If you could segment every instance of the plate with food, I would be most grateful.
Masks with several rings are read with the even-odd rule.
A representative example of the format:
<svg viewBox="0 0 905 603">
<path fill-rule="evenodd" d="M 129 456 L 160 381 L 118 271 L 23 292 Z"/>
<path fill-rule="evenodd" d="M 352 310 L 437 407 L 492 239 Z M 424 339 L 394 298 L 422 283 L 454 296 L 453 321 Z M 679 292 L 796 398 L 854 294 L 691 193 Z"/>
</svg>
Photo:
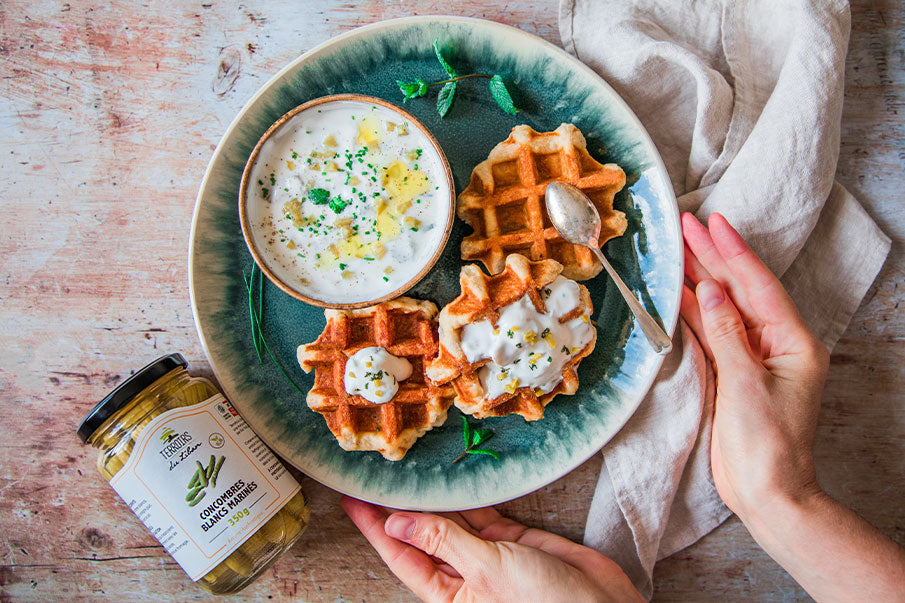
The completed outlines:
<svg viewBox="0 0 905 603">
<path fill-rule="evenodd" d="M 338 36 L 301 55 L 264 85 L 235 118 L 213 154 L 196 201 L 190 242 L 189 281 L 193 310 L 201 341 L 223 391 L 267 444 L 306 475 L 342 493 L 390 507 L 421 510 L 466 509 L 498 503 L 532 492 L 573 470 L 608 442 L 636 410 L 662 363 L 591 251 L 564 241 L 544 211 L 544 189 L 553 180 L 573 183 L 589 196 L 604 223 L 598 243 L 624 281 L 670 334 L 676 326 L 682 282 L 682 248 L 677 206 L 667 173 L 649 136 L 624 102 L 595 73 L 562 50 L 517 29 L 488 21 L 455 17 L 412 17 L 372 24 Z"/>
</svg>

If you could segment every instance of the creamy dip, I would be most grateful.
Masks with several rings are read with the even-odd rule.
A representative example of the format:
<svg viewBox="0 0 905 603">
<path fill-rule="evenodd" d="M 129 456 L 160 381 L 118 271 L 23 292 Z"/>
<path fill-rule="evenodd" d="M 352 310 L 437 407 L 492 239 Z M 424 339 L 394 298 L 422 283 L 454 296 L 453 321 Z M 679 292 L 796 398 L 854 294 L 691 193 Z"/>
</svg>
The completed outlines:
<svg viewBox="0 0 905 603">
<path fill-rule="evenodd" d="M 351 395 L 359 395 L 376 404 L 386 403 L 394 397 L 399 388 L 399 383 L 412 375 L 412 364 L 404 358 L 396 357 L 381 347 L 366 347 L 356 352 L 347 359 L 344 378 L 344 386 L 347 393 Z"/>
<path fill-rule="evenodd" d="M 579 287 L 576 282 L 559 276 L 540 292 L 546 308 L 545 314 L 538 312 L 527 294 L 515 302 L 500 309 L 496 328 L 487 320 L 466 324 L 461 331 L 461 349 L 471 364 L 488 358 L 492 361 L 479 368 L 478 375 L 487 399 L 493 399 L 505 393 L 512 393 L 518 388 L 530 386 L 538 396 L 550 392 L 562 379 L 561 371 L 567 362 L 593 339 L 594 334 L 589 315 L 585 313 L 566 322 L 560 322 L 561 318 L 579 307 L 580 299 Z"/>
<path fill-rule="evenodd" d="M 375 300 L 396 290 L 414 278 L 441 245 L 450 210 L 450 194 L 444 162 L 424 133 L 400 115 L 383 106 L 355 100 L 337 100 L 310 107 L 293 116 L 263 144 L 251 170 L 247 186 L 248 219 L 255 244 L 264 261 L 279 278 L 308 297 L 328 302 L 351 303 Z"/>
</svg>

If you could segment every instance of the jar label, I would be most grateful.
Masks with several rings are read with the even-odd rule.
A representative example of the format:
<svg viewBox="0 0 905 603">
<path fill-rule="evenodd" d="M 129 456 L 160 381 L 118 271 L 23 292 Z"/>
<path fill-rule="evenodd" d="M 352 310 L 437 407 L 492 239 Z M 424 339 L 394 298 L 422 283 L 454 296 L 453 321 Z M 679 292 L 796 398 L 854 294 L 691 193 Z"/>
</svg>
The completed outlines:
<svg viewBox="0 0 905 603">
<path fill-rule="evenodd" d="M 141 432 L 126 463 L 109 483 L 194 582 L 219 564 L 276 514 L 301 488 L 297 482 L 242 418 L 230 402 L 218 394 L 196 405 L 169 410 L 156 417 Z"/>
</svg>

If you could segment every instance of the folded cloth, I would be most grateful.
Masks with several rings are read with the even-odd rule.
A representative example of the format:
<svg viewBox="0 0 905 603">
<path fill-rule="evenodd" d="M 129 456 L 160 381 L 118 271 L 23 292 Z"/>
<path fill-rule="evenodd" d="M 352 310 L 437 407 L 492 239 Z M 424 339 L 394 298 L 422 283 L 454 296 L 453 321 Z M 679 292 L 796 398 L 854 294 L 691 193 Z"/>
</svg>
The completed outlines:
<svg viewBox="0 0 905 603">
<path fill-rule="evenodd" d="M 713 211 L 723 213 L 785 284 L 808 323 L 831 350 L 887 257 L 890 242 L 851 195 L 833 179 L 838 157 L 845 57 L 850 29 L 849 3 L 838 0 L 610 0 L 561 0 L 559 22 L 564 48 L 598 72 L 626 100 L 645 126 L 666 163 L 682 211 L 692 211 L 702 220 Z M 714 394 L 713 374 L 692 332 L 680 321 L 673 349 L 651 390 L 631 420 L 603 450 L 604 463 L 586 524 L 585 543 L 618 560 L 645 596 L 651 596 L 653 563 L 697 541 L 731 515 L 716 493 L 708 460 Z"/>
</svg>

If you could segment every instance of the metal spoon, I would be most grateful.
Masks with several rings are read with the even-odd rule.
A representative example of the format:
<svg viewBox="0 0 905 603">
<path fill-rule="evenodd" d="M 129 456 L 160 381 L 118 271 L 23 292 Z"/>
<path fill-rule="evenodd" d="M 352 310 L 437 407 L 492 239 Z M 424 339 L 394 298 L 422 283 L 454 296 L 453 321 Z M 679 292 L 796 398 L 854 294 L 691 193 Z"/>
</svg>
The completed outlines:
<svg viewBox="0 0 905 603">
<path fill-rule="evenodd" d="M 568 183 L 556 181 L 547 185 L 545 192 L 545 202 L 548 214 L 556 230 L 570 243 L 585 246 L 592 250 L 616 285 L 641 327 L 653 349 L 659 354 L 667 354 L 671 348 L 670 338 L 642 305 L 618 275 L 599 249 L 598 243 L 601 226 L 600 218 L 595 206 L 583 191 Z"/>
</svg>

